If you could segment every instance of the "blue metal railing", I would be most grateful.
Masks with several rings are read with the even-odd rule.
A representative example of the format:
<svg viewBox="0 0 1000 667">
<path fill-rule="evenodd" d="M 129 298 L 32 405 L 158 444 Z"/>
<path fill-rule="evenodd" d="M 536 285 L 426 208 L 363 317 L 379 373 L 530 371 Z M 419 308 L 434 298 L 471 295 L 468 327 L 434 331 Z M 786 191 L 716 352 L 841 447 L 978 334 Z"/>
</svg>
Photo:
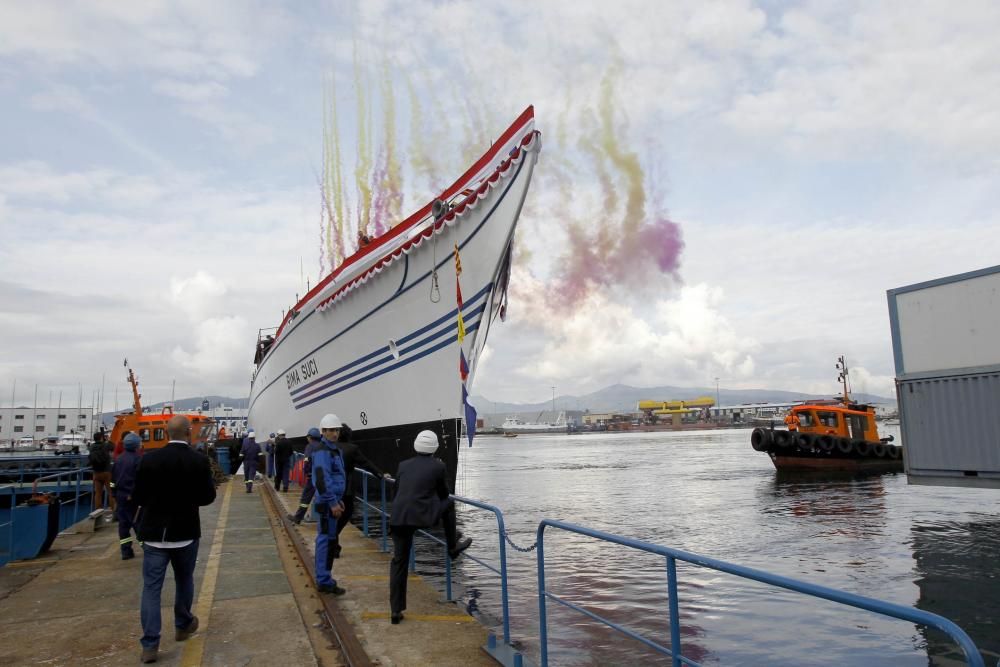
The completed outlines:
<svg viewBox="0 0 1000 667">
<path fill-rule="evenodd" d="M 56 481 L 54 493 L 59 505 L 58 522 L 58 531 L 64 530 L 81 519 L 81 500 L 93 494 L 92 487 L 85 490 L 83 486 L 84 477 L 92 472 L 91 468 L 83 467 L 41 476 L 34 479 L 31 488 L 31 496 L 38 492 L 39 483 Z M 9 492 L 10 496 L 9 509 L 10 515 L 9 520 L 0 524 L 0 530 L 7 529 L 6 549 L 0 553 L 0 566 L 12 559 L 15 552 L 15 527 L 17 516 L 17 495 L 26 493 L 27 488 L 15 483 L 0 486 L 0 490 L 5 494 Z M 72 497 L 66 500 L 61 499 L 63 494 L 73 493 Z M 83 515 L 89 514 L 89 508 Z"/>
<path fill-rule="evenodd" d="M 9 457 L 0 458 L 0 478 L 6 483 L 22 483 L 33 480 L 36 475 L 46 473 L 53 473 L 76 469 L 85 464 L 87 456 L 83 455 L 72 455 L 68 454 L 57 456 Z"/>
<path fill-rule="evenodd" d="M 510 645 L 510 623 L 505 530 L 505 524 L 502 511 L 493 505 L 451 494 L 450 498 L 459 503 L 493 513 L 497 522 L 499 550 L 499 568 L 467 552 L 464 556 L 499 576 L 501 592 L 503 640 L 504 644 Z M 380 506 L 376 506 L 368 501 L 368 482 L 362 481 L 362 523 L 364 534 L 368 537 L 368 510 L 372 509 L 380 515 L 381 523 L 381 551 L 388 552 L 387 527 L 388 513 L 386 509 L 386 498 L 387 484 L 394 484 L 395 480 L 390 477 L 378 476 L 366 470 L 358 468 L 354 472 L 361 474 L 363 479 L 368 478 L 380 480 Z M 445 541 L 425 530 L 416 531 L 442 546 L 444 551 L 446 600 L 452 601 L 452 561 Z M 411 551 L 410 562 L 411 571 L 415 569 L 414 551 Z"/>
<path fill-rule="evenodd" d="M 0 524 L 0 530 L 6 528 L 7 532 L 6 551 L 0 553 L 0 566 L 9 561 L 13 552 L 14 540 L 14 521 L 15 515 L 14 508 L 16 504 L 16 497 L 17 485 L 11 484 L 0 486 L 0 489 L 6 494 L 9 490 L 10 498 L 10 502 L 9 507 L 10 517 L 8 521 Z"/>
<path fill-rule="evenodd" d="M 973 667 L 984 667 L 981 654 L 966 633 L 952 621 L 932 613 L 845 592 L 741 566 L 638 540 L 623 537 L 557 520 L 543 519 L 537 528 L 537 566 L 541 655 L 541 666 L 548 667 L 548 642 L 546 602 L 550 599 L 622 633 L 671 658 L 674 667 L 678 667 L 682 664 L 698 667 L 698 663 L 682 656 L 676 566 L 677 560 L 814 597 L 934 628 L 948 635 L 964 652 L 967 663 Z M 670 636 L 670 647 L 666 647 L 548 591 L 545 587 L 544 534 L 547 526 L 665 557 L 668 581 Z"/>
</svg>

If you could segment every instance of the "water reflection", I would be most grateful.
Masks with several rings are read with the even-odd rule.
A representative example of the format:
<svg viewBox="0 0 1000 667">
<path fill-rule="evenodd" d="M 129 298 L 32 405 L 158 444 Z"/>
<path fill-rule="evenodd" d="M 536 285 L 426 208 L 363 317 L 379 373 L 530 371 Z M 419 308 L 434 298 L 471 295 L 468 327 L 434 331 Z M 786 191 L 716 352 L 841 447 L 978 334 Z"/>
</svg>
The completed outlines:
<svg viewBox="0 0 1000 667">
<path fill-rule="evenodd" d="M 886 523 L 886 491 L 883 475 L 859 475 L 848 473 L 824 473 L 816 474 L 786 471 L 776 471 L 773 483 L 766 488 L 761 511 L 765 514 L 785 515 L 809 519 L 815 530 L 813 537 L 842 536 L 859 539 L 870 539 L 883 537 Z"/>
<path fill-rule="evenodd" d="M 965 630 L 983 653 L 985 664 L 1000 664 L 1000 596 L 996 595 L 1000 576 L 1000 519 L 985 518 L 971 522 L 946 522 L 913 526 L 911 530 L 913 555 L 917 577 L 915 582 L 919 589 L 918 608 L 949 618 Z M 930 665 L 965 664 L 961 653 L 944 634 L 921 627 Z"/>
</svg>

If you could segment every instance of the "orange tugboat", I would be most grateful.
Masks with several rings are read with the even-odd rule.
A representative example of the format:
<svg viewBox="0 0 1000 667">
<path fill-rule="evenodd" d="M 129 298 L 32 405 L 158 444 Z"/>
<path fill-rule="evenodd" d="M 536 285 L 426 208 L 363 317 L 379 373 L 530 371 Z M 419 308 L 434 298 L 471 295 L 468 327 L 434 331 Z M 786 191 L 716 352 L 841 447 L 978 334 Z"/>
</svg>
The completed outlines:
<svg viewBox="0 0 1000 667">
<path fill-rule="evenodd" d="M 147 450 L 161 448 L 167 444 L 169 439 L 166 433 L 166 422 L 175 414 L 171 406 L 166 406 L 158 413 L 144 412 L 141 403 L 141 395 L 138 390 L 138 382 L 131 368 L 128 368 L 127 359 L 124 366 L 128 369 L 128 381 L 132 389 L 134 406 L 132 411 L 116 415 L 116 420 L 109 438 L 115 446 L 115 456 L 121 453 L 124 434 L 130 431 L 138 434 L 142 440 L 142 449 Z M 176 413 L 185 414 L 192 422 L 192 438 L 191 445 L 196 447 L 200 444 L 207 443 L 215 430 L 215 422 L 212 418 L 196 413 Z"/>
<path fill-rule="evenodd" d="M 876 471 L 891 472 L 903 470 L 902 447 L 892 444 L 892 437 L 880 438 L 876 425 L 874 407 L 850 400 L 848 368 L 843 356 L 838 359 L 839 380 L 844 388 L 842 398 L 830 401 L 817 401 L 793 407 L 786 419 L 788 430 L 757 428 L 751 433 L 751 444 L 754 450 L 767 453 L 777 470 Z"/>
</svg>

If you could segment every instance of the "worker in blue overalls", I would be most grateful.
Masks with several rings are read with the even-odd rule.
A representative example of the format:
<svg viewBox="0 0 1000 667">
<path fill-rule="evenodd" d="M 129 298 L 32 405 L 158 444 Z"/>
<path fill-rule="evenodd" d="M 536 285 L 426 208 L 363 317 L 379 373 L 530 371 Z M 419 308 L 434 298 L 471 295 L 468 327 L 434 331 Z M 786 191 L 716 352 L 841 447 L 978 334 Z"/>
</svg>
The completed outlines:
<svg viewBox="0 0 1000 667">
<path fill-rule="evenodd" d="M 136 474 L 140 460 L 139 448 L 142 441 L 137 434 L 130 432 L 123 439 L 124 452 L 113 462 L 111 487 L 117 501 L 116 510 L 120 542 L 121 560 L 128 560 L 134 558 L 133 543 L 134 539 L 131 533 L 136 517 L 137 506 L 131 497 L 134 491 Z"/>
<path fill-rule="evenodd" d="M 308 441 L 304 453 L 303 472 L 305 476 L 305 480 L 300 499 L 299 507 L 294 515 L 290 514 L 287 517 L 296 524 L 300 524 L 304 518 L 307 512 L 315 494 L 315 488 L 312 482 L 312 458 L 317 449 L 322 447 L 320 430 L 314 427 L 309 429 L 307 436 Z"/>
<path fill-rule="evenodd" d="M 327 413 L 320 422 L 320 429 L 322 437 L 321 444 L 312 457 L 312 481 L 318 495 L 315 507 L 320 519 L 316 537 L 315 564 L 317 591 L 341 596 L 347 591 L 332 578 L 333 552 L 332 547 L 337 539 L 337 520 L 345 510 L 342 500 L 346 487 L 346 476 L 343 458 L 337 444 L 342 421 L 335 415 Z"/>
</svg>

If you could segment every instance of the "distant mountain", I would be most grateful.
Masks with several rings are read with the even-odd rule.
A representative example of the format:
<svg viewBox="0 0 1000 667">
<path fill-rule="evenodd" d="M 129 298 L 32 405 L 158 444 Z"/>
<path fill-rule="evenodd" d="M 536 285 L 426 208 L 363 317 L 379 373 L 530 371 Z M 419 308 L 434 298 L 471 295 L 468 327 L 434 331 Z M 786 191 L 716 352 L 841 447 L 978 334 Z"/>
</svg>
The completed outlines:
<svg viewBox="0 0 1000 667">
<path fill-rule="evenodd" d="M 207 396 L 176 399 L 173 403 L 175 411 L 182 412 L 200 409 L 204 400 L 209 401 L 210 409 L 221 405 L 238 409 L 247 409 L 249 404 L 249 398 L 235 398 L 211 395 Z M 160 412 L 169 401 L 164 401 L 148 405 L 143 404 L 143 412 Z M 102 414 L 103 423 L 113 423 L 116 412 L 110 411 Z M 119 408 L 118 413 L 130 411 L 133 406 L 129 403 Z"/>
<path fill-rule="evenodd" d="M 716 398 L 715 387 L 709 388 L 664 386 L 645 388 L 615 384 L 585 395 L 560 395 L 555 398 L 555 410 L 588 410 L 592 412 L 634 412 L 639 400 L 683 400 L 705 396 Z M 835 394 L 819 395 L 787 391 L 759 389 L 735 390 L 720 388 L 719 393 L 720 403 L 724 406 L 758 403 L 783 403 L 821 398 L 826 399 L 833 398 Z M 470 401 L 480 413 L 513 413 L 548 410 L 552 409 L 552 400 L 533 403 L 517 403 L 495 402 L 484 396 L 471 396 Z M 861 402 L 880 404 L 894 404 L 896 399 L 861 393 L 853 393 L 853 398 Z"/>
</svg>

